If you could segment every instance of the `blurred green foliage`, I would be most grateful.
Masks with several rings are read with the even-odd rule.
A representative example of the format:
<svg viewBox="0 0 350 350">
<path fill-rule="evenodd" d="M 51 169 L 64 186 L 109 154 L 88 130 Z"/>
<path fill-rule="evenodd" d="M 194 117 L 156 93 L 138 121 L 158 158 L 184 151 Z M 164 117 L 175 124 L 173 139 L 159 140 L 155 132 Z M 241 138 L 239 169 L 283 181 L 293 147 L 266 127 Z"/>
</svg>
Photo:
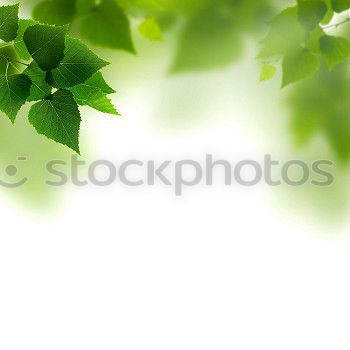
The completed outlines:
<svg viewBox="0 0 350 350">
<path fill-rule="evenodd" d="M 292 121 L 291 125 L 297 145 L 305 145 L 309 143 L 316 137 L 320 135 L 324 135 L 340 160 L 344 162 L 350 159 L 350 76 L 350 70 L 347 64 L 344 63 L 336 67 L 334 71 L 330 72 L 324 63 L 318 72 L 313 77 L 302 82 L 293 88 L 288 98 L 288 104 L 292 117 Z"/>
<path fill-rule="evenodd" d="M 75 24 L 81 36 L 90 43 L 98 46 L 123 50 L 135 54 L 134 41 L 131 35 L 130 22 L 135 19 L 144 21 L 141 25 L 141 34 L 152 40 L 162 38 L 161 31 L 166 31 L 169 27 L 169 23 L 181 22 L 177 49 L 170 70 L 174 72 L 197 70 L 215 69 L 229 65 L 238 58 L 242 50 L 243 42 L 246 33 L 255 31 L 268 19 L 272 9 L 270 5 L 271 0 L 218 0 L 214 2 L 209 0 L 77 0 L 61 0 L 45 0 L 37 3 L 33 10 L 33 18 L 41 22 L 54 25 Z"/>
<path fill-rule="evenodd" d="M 347 24 L 350 20 L 348 12 L 350 1 L 326 0 L 298 0 L 290 7 L 284 9 L 271 20 L 269 24 L 270 29 L 262 44 L 262 48 L 258 56 L 262 63 L 262 77 L 272 78 L 274 74 L 266 74 L 267 67 L 278 67 L 281 63 L 282 77 L 282 88 L 293 83 L 294 85 L 288 92 L 287 102 L 292 118 L 291 125 L 295 141 L 299 145 L 305 145 L 320 135 L 326 138 L 330 148 L 344 165 L 350 160 L 350 78 L 347 60 L 350 54 L 350 44 Z"/>
</svg>

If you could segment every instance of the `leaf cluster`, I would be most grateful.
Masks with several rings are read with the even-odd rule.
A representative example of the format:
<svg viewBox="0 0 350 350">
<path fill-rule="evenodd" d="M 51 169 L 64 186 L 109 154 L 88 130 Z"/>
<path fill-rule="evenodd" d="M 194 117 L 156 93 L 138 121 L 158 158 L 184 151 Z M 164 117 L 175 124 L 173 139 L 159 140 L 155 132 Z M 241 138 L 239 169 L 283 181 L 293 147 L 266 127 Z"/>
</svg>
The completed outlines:
<svg viewBox="0 0 350 350">
<path fill-rule="evenodd" d="M 350 41 L 345 37 L 329 34 L 331 29 L 335 29 L 349 21 L 350 19 L 338 15 L 350 8 L 350 0 L 298 0 L 296 6 L 285 9 L 270 21 L 270 29 L 262 44 L 263 47 L 258 56 L 262 63 L 261 80 L 267 80 L 273 77 L 276 71 L 275 64 L 281 61 L 282 65 L 282 87 L 286 86 L 309 77 L 315 74 L 319 70 L 323 63 L 327 64 L 329 70 L 332 71 L 334 67 L 346 60 L 350 54 Z M 335 24 L 328 24 L 333 20 L 337 21 L 336 17 L 341 18 Z"/>
<path fill-rule="evenodd" d="M 18 19 L 19 4 L 15 5 L 0 7 L 0 39 L 6 43 L 0 47 L 0 110 L 6 114 L 13 124 L 21 107 L 27 102 L 34 102 L 30 109 L 28 118 L 30 123 L 38 133 L 67 146 L 79 154 L 79 133 L 81 118 L 78 105 L 87 105 L 102 112 L 117 115 L 118 114 L 107 95 L 116 92 L 107 85 L 100 71 L 104 67 L 110 64 L 97 56 L 84 44 L 80 40 L 67 36 L 67 26 L 53 26 L 39 23 L 32 20 Z"/>
</svg>

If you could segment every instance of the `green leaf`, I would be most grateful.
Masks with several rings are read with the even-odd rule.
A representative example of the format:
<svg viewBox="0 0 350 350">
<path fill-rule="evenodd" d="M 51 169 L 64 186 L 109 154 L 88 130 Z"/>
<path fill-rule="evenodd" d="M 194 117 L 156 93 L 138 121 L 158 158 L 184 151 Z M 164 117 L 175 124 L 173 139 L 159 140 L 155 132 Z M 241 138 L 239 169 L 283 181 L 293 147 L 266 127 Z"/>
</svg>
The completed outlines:
<svg viewBox="0 0 350 350">
<path fill-rule="evenodd" d="M 39 134 L 44 135 L 48 138 L 62 144 L 67 146 L 79 154 L 79 132 L 81 119 L 78 107 L 71 92 L 67 90 L 59 90 L 45 100 L 43 100 L 33 105 L 29 113 L 29 121 L 34 127 Z"/>
<path fill-rule="evenodd" d="M 100 72 L 85 82 L 70 89 L 73 94 L 75 99 L 79 105 L 87 105 L 102 112 L 115 115 L 119 115 L 115 108 L 111 102 L 107 95 L 116 92 L 107 85 L 103 78 Z"/>
<path fill-rule="evenodd" d="M 87 105 L 99 111 L 104 113 L 113 115 L 120 116 L 120 115 L 114 106 L 111 101 L 107 96 L 106 94 L 100 93 L 101 94 L 96 94 L 94 98 L 88 101 Z"/>
<path fill-rule="evenodd" d="M 176 73 L 192 70 L 196 71 L 205 70 L 216 69 L 228 66 L 241 55 L 241 41 L 238 35 L 238 29 L 233 19 L 218 8 L 210 8 L 191 17 L 182 32 L 180 36 L 179 44 L 170 71 Z"/>
<path fill-rule="evenodd" d="M 4 45 L 6 46 L 0 47 L 0 75 L 10 75 L 17 74 L 21 72 L 21 66 L 18 62 L 19 58 L 15 50 L 13 45 L 7 46 L 9 45 Z"/>
<path fill-rule="evenodd" d="M 0 110 L 4 112 L 8 116 L 10 120 L 14 123 L 14 122 L 19 110 L 26 101 L 30 93 L 31 81 L 27 76 L 23 74 L 6 76 L 0 76 Z"/>
<path fill-rule="evenodd" d="M 45 0 L 36 5 L 33 10 L 33 18 L 42 23 L 54 25 L 63 25 L 71 23 L 74 18 L 76 14 L 75 1 L 71 0 Z"/>
<path fill-rule="evenodd" d="M 269 64 L 264 64 L 261 69 L 260 80 L 260 82 L 268 80 L 272 78 L 276 73 L 276 68 L 273 66 Z"/>
<path fill-rule="evenodd" d="M 333 9 L 335 12 L 340 13 L 350 8 L 350 0 L 332 0 L 332 5 Z"/>
<path fill-rule="evenodd" d="M 300 46 L 305 40 L 305 32 L 298 20 L 298 12 L 297 7 L 292 7 L 286 9 L 272 19 L 270 23 L 270 31 L 263 41 L 263 47 L 257 58 L 264 58 L 279 55 L 283 55 L 290 51 L 292 48 Z"/>
<path fill-rule="evenodd" d="M 319 41 L 321 37 L 325 35 L 325 32 L 320 28 L 322 27 L 317 27 L 313 32 L 309 33 L 308 38 L 304 46 L 304 48 L 309 50 L 313 52 L 314 53 L 319 54 L 320 52 L 320 46 Z"/>
<path fill-rule="evenodd" d="M 89 100 L 94 99 L 95 95 L 101 93 L 105 95 L 111 94 L 116 92 L 104 81 L 102 74 L 99 72 L 83 83 L 75 86 L 68 90 L 72 91 L 78 104 L 87 105 Z"/>
<path fill-rule="evenodd" d="M 298 16 L 300 24 L 308 31 L 313 31 L 319 24 L 325 16 L 328 10 L 327 5 L 322 1 L 313 0 L 305 1 L 307 0 L 299 1 L 298 6 Z"/>
<path fill-rule="evenodd" d="M 340 63 L 346 59 L 350 54 L 350 41 L 344 38 L 340 37 L 336 37 L 325 35 L 320 38 L 320 49 L 327 62 L 329 69 L 332 70 L 334 66 Z"/>
<path fill-rule="evenodd" d="M 118 5 L 115 0 L 102 0 L 100 4 L 93 9 L 89 14 L 82 18 L 80 28 L 82 36 L 93 44 L 104 47 L 124 50 L 135 54 L 135 51 L 131 37 L 129 20 L 122 9 Z"/>
<path fill-rule="evenodd" d="M 49 81 L 55 88 L 65 88 L 74 86 L 82 83 L 94 75 L 98 71 L 109 64 L 109 63 L 101 59 L 97 56 L 84 44 L 80 40 L 68 37 L 67 36 L 66 41 L 65 57 L 56 69 L 53 70 L 49 76 Z"/>
<path fill-rule="evenodd" d="M 9 42 L 15 39 L 17 35 L 18 25 L 18 20 L 19 4 L 15 4 L 17 5 L 5 6 L 1 6 L 0 9 L 0 39 L 6 42 Z"/>
<path fill-rule="evenodd" d="M 84 15 L 88 13 L 94 8 L 96 0 L 76 0 L 76 11 L 78 15 Z"/>
<path fill-rule="evenodd" d="M 282 87 L 284 87 L 291 83 L 304 79 L 313 74 L 318 70 L 320 66 L 320 62 L 318 56 L 310 52 L 303 49 L 300 49 L 295 52 L 290 53 L 285 56 L 282 64 L 283 78 Z"/>
<path fill-rule="evenodd" d="M 161 41 L 163 37 L 161 29 L 158 23 L 154 17 L 149 17 L 151 18 L 146 19 L 138 28 L 141 34 L 146 38 L 150 40 L 157 41 Z"/>
<path fill-rule="evenodd" d="M 24 34 L 27 28 L 33 25 L 37 24 L 37 22 L 29 19 L 24 20 L 20 19 L 19 22 L 19 27 L 17 35 L 14 41 L 14 46 L 20 58 L 24 60 L 29 61 L 31 58 L 30 54 L 28 51 L 23 39 Z"/>
<path fill-rule="evenodd" d="M 108 94 L 112 94 L 116 92 L 116 91 L 109 86 L 104 79 L 102 74 L 103 73 L 99 72 L 95 74 L 81 85 L 87 86 L 91 88 L 96 88 L 102 91 L 103 93 Z"/>
<path fill-rule="evenodd" d="M 271 29 L 275 34 L 279 34 L 283 39 L 292 41 L 293 43 L 302 41 L 305 37 L 305 33 L 299 22 L 298 9 L 297 7 L 289 7 L 273 18 L 270 23 Z"/>
<path fill-rule="evenodd" d="M 334 11 L 332 7 L 332 0 L 324 0 L 325 4 L 326 4 L 328 9 L 326 14 L 324 18 L 321 23 L 324 25 L 328 24 L 332 19 L 334 15 Z"/>
<path fill-rule="evenodd" d="M 27 100 L 30 101 L 37 101 L 42 99 L 50 95 L 52 90 L 51 86 L 46 82 L 46 72 L 42 71 L 35 61 L 33 61 L 30 65 L 23 73 L 28 76 L 31 80 L 32 81 L 32 85 L 30 91 L 30 95 Z"/>
<path fill-rule="evenodd" d="M 65 41 L 66 27 L 57 27 L 37 24 L 27 28 L 24 34 L 24 41 L 29 52 L 33 58 L 38 64 L 42 70 L 49 71 L 57 67 L 64 57 Z"/>
</svg>

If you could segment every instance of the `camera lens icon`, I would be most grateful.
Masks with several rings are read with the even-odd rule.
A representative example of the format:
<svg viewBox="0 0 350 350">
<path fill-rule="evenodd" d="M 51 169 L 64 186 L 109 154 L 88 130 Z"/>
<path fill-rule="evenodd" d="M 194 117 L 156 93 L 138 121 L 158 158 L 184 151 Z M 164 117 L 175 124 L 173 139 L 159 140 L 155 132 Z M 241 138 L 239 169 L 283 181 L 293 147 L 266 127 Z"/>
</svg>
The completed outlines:
<svg viewBox="0 0 350 350">
<path fill-rule="evenodd" d="M 9 176 L 14 176 L 18 173 L 18 169 L 17 167 L 13 165 L 9 165 L 5 170 L 6 174 Z"/>
<path fill-rule="evenodd" d="M 29 180 L 25 177 L 20 180 L 16 182 L 8 182 L 1 180 L 0 181 L 0 186 L 7 188 L 16 188 L 20 187 L 26 183 Z M 5 172 L 8 177 L 15 177 L 18 173 L 18 167 L 14 165 L 9 165 L 5 168 Z M 25 157 L 18 157 L 17 160 L 21 162 L 25 161 L 28 159 Z"/>
</svg>

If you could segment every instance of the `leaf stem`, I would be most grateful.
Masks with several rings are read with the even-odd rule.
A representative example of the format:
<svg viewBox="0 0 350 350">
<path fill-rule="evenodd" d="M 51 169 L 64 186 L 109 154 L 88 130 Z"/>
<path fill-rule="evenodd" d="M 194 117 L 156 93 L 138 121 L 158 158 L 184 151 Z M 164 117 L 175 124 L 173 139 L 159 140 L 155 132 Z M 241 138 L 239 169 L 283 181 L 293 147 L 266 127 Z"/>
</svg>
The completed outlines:
<svg viewBox="0 0 350 350">
<path fill-rule="evenodd" d="M 24 65 L 28 67 L 29 67 L 29 64 L 25 63 L 22 62 L 15 59 L 9 57 L 2 54 L 0 54 L 0 57 L 5 58 L 8 62 L 12 62 L 11 61 L 16 63 Z"/>
</svg>

